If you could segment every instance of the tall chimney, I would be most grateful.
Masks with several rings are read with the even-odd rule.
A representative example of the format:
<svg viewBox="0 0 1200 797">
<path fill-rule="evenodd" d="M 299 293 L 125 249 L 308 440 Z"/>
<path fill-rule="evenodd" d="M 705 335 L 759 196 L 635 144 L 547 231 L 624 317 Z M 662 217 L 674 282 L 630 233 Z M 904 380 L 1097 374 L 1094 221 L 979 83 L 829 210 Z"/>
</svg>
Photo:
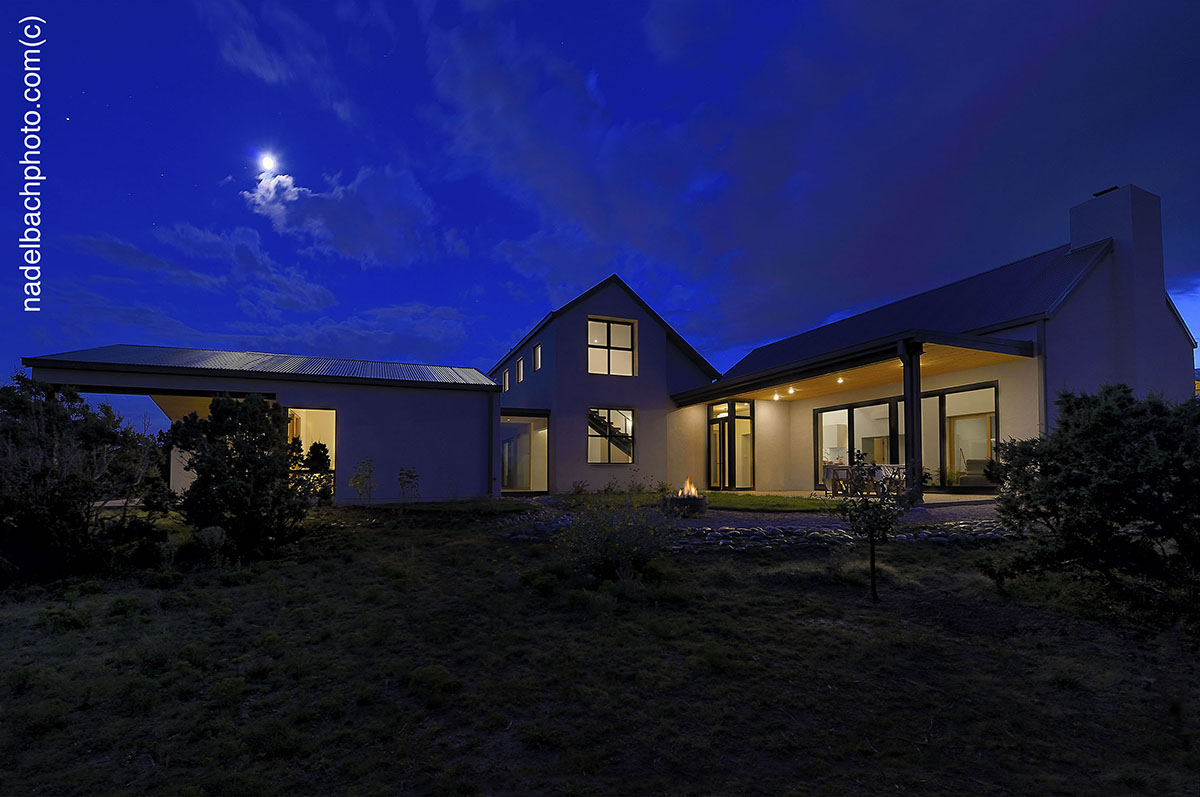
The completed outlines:
<svg viewBox="0 0 1200 797">
<path fill-rule="evenodd" d="M 1156 346 L 1162 346 L 1162 320 L 1166 314 L 1160 197 L 1133 185 L 1101 191 L 1092 199 L 1070 209 L 1071 248 L 1076 249 L 1107 238 L 1112 238 L 1111 294 L 1114 298 L 1114 321 L 1119 332 L 1116 356 L 1117 373 L 1127 374 L 1135 391 L 1143 396 L 1156 379 L 1143 362 Z"/>
</svg>

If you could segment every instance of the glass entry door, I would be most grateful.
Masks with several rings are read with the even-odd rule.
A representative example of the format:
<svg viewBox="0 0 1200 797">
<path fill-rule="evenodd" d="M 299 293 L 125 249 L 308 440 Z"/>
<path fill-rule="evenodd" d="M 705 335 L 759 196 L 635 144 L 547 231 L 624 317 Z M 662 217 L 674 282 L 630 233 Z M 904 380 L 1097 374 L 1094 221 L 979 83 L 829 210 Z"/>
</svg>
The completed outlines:
<svg viewBox="0 0 1200 797">
<path fill-rule="evenodd" d="M 752 403 L 747 401 L 736 401 L 711 405 L 709 409 L 709 489 L 716 490 L 743 489 L 754 489 L 754 448 Z"/>
</svg>

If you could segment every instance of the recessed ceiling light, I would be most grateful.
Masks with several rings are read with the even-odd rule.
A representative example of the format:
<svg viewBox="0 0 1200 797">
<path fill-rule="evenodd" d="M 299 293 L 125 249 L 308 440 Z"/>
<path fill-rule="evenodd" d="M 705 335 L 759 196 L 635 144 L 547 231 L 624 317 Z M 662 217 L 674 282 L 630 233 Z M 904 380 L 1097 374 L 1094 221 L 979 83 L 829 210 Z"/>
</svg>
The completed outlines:
<svg viewBox="0 0 1200 797">
<path fill-rule="evenodd" d="M 840 384 L 844 383 L 844 378 L 839 376 L 836 381 L 837 381 L 838 384 Z"/>
<path fill-rule="evenodd" d="M 794 394 L 795 390 L 794 386 L 789 386 L 788 393 L 790 394 Z"/>
<path fill-rule="evenodd" d="M 773 400 L 777 401 L 781 398 L 777 391 L 773 396 Z"/>
</svg>

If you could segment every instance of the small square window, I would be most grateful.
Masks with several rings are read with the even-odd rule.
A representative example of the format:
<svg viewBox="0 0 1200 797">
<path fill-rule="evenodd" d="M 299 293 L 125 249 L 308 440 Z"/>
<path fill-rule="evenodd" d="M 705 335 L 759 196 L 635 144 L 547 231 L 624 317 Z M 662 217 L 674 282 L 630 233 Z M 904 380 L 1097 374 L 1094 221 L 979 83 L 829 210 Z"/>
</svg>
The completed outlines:
<svg viewBox="0 0 1200 797">
<path fill-rule="evenodd" d="M 624 376 L 634 376 L 635 372 L 634 322 L 588 319 L 588 373 Z"/>
<path fill-rule="evenodd" d="M 633 409 L 588 408 L 587 462 L 597 464 L 631 464 L 634 460 L 634 438 Z"/>
<path fill-rule="evenodd" d="M 519 383 L 523 382 L 524 378 L 524 373 L 523 358 L 518 358 L 516 362 L 516 381 Z"/>
<path fill-rule="evenodd" d="M 533 368 L 535 371 L 540 370 L 542 365 L 541 358 L 542 353 L 541 348 L 541 343 L 534 345 L 533 354 Z"/>
<path fill-rule="evenodd" d="M 589 337 L 588 339 L 589 345 L 604 346 L 608 346 L 607 330 L 607 326 L 606 322 L 589 320 Z"/>
<path fill-rule="evenodd" d="M 609 373 L 613 375 L 629 376 L 633 375 L 633 352 L 613 349 L 610 353 Z"/>
</svg>

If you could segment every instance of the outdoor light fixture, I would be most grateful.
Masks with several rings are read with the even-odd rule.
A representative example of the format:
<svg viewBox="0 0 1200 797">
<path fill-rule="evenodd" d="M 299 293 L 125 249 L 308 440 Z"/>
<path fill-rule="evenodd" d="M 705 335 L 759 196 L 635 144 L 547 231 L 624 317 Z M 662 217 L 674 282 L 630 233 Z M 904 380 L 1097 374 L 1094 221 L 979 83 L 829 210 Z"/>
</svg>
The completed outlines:
<svg viewBox="0 0 1200 797">
<path fill-rule="evenodd" d="M 844 378 L 839 376 L 836 381 L 839 385 L 840 384 L 844 383 Z"/>
<path fill-rule="evenodd" d="M 780 399 L 780 395 L 777 391 L 773 396 L 773 400 L 777 401 Z"/>
<path fill-rule="evenodd" d="M 794 386 L 789 386 L 788 393 L 790 394 L 794 394 L 795 390 Z"/>
</svg>

